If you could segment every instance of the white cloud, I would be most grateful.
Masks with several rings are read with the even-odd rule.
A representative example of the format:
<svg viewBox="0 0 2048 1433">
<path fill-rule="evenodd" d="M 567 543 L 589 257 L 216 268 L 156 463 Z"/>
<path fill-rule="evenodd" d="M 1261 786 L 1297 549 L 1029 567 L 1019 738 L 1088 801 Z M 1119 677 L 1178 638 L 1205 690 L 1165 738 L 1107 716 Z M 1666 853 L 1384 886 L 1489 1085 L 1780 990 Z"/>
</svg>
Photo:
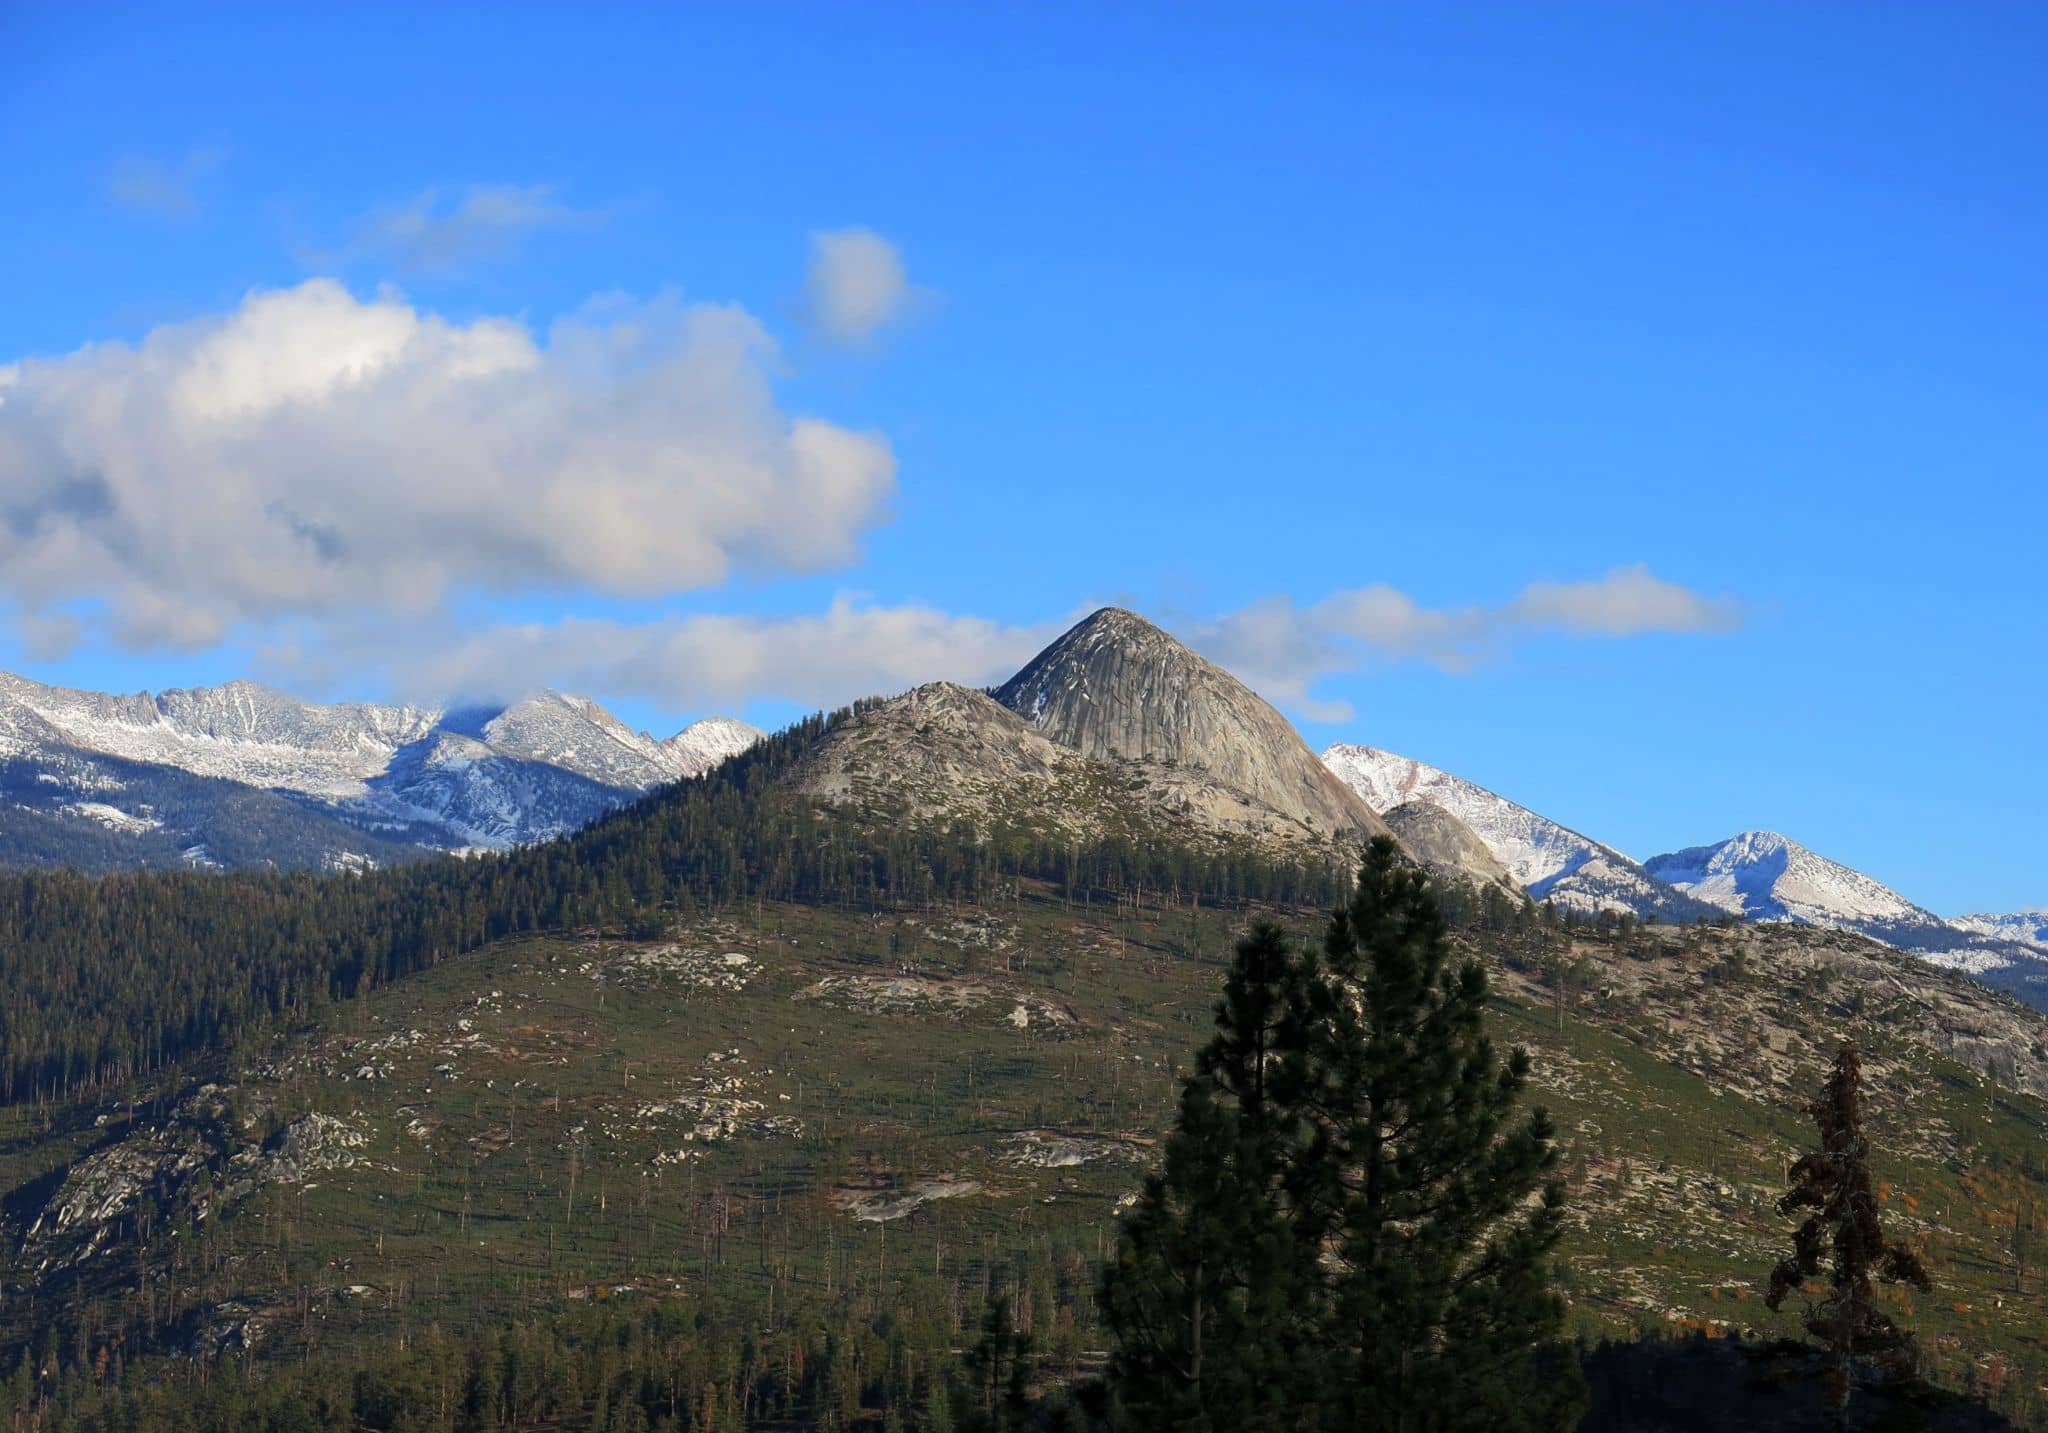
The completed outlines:
<svg viewBox="0 0 2048 1433">
<path fill-rule="evenodd" d="M 401 695 L 422 700 L 513 698 L 543 684 L 647 701 L 678 711 L 737 710 L 757 699 L 828 708 L 865 695 L 894 693 L 939 678 L 985 687 L 1007 679 L 1079 616 L 1022 625 L 948 613 L 925 605 L 879 606 L 842 594 L 823 613 L 786 616 L 701 615 L 638 624 L 590 619 L 501 626 L 440 642 L 418 633 L 404 654 L 392 653 L 388 637 L 360 637 L 348 652 L 273 652 L 281 666 L 329 682 L 373 653 Z M 1740 607 L 1649 578 L 1661 594 L 1657 611 L 1637 611 L 1625 634 L 1609 620 L 1567 622 L 1551 614 L 1548 584 L 1535 584 L 1499 607 L 1427 608 L 1386 585 L 1342 591 L 1303 607 L 1284 596 L 1265 597 L 1214 618 L 1162 621 L 1176 635 L 1293 715 L 1317 721 L 1342 721 L 1354 714 L 1349 703 L 1316 696 L 1318 684 L 1376 662 L 1421 660 L 1453 672 L 1467 670 L 1516 640 L 1553 629 L 1578 637 L 1723 631 L 1740 618 Z M 1570 590 L 1614 593 L 1620 603 L 1649 576 L 1640 568 L 1625 568 L 1594 582 L 1567 584 Z M 1679 603 L 1675 594 L 1692 595 L 1702 606 Z"/>
<path fill-rule="evenodd" d="M 107 181 L 107 195 L 117 204 L 165 219 L 181 221 L 196 218 L 199 212 L 198 185 L 225 162 L 225 151 L 213 146 L 190 149 L 181 159 L 167 163 L 134 153 L 118 159 Z"/>
<path fill-rule="evenodd" d="M 1060 622 L 1020 626 L 942 612 L 924 605 L 876 606 L 842 594 L 824 613 L 779 617 L 701 615 L 640 624 L 588 619 L 495 627 L 437 651 L 416 653 L 393 671 L 393 685 L 405 695 L 429 699 L 518 697 L 541 684 L 647 699 L 677 710 L 736 710 L 751 700 L 779 700 L 822 708 L 943 679 L 980 687 L 1005 679 L 1063 629 Z"/>
<path fill-rule="evenodd" d="M 596 304 L 538 335 L 513 318 L 444 319 L 416 309 L 393 291 L 363 301 L 329 279 L 288 289 L 253 293 L 232 313 L 157 329 L 133 346 L 115 343 L 0 366 L 0 592 L 32 616 L 81 600 L 101 606 L 100 621 L 127 645 L 208 644 L 236 624 L 300 615 L 427 613 L 452 590 L 529 591 L 563 587 L 642 597 L 721 583 L 733 569 L 814 571 L 846 563 L 893 493 L 895 461 L 884 438 L 778 410 L 770 382 L 777 348 L 758 322 L 737 306 L 672 302 Z"/>
<path fill-rule="evenodd" d="M 1655 577 L 1643 563 L 1615 570 L 1597 580 L 1568 583 L 1538 582 L 1529 584 L 1507 611 L 1512 620 L 1533 626 L 1553 628 L 1577 635 L 1627 636 L 1653 632 L 1706 633 L 1733 631 L 1744 617 L 1740 605 L 1726 597 L 1710 597 Z"/>
<path fill-rule="evenodd" d="M 1664 634 L 1709 634 L 1736 631 L 1746 616 L 1741 604 L 1728 596 L 1709 596 L 1654 576 L 1644 564 L 1635 564 L 1583 582 L 1530 582 L 1514 599 L 1494 607 L 1472 604 L 1430 608 L 1384 583 L 1340 591 L 1303 607 L 1285 596 L 1260 599 L 1221 617 L 1173 624 L 1182 637 L 1281 706 L 1312 720 L 1346 720 L 1353 712 L 1347 703 L 1318 698 L 1313 691 L 1324 679 L 1355 671 L 1368 662 L 1421 660 L 1448 672 L 1468 671 L 1516 643 L 1544 633 L 1582 639 Z"/>
<path fill-rule="evenodd" d="M 391 262 L 402 272 L 440 272 L 504 256 L 514 251 L 528 234 L 547 228 L 591 227 L 604 221 L 601 212 L 576 209 L 557 201 L 550 186 L 470 185 L 459 196 L 446 198 L 438 187 L 428 189 L 404 205 L 372 212 L 360 225 L 355 249 Z"/>
<path fill-rule="evenodd" d="M 909 282 L 902 257 L 894 244 L 868 229 L 854 228 L 814 234 L 802 308 L 807 322 L 828 340 L 840 343 L 860 343 L 907 316 L 918 301 L 919 293 Z"/>
</svg>

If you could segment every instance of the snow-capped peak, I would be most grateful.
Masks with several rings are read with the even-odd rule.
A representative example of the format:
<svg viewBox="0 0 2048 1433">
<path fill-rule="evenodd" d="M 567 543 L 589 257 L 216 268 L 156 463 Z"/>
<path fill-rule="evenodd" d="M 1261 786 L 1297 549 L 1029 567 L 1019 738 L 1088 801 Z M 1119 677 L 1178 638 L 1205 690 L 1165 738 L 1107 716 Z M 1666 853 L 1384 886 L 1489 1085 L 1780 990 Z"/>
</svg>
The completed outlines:
<svg viewBox="0 0 2048 1433">
<path fill-rule="evenodd" d="M 2031 938 L 2023 930 L 2000 928 L 2013 917 L 1979 917 L 1947 922 L 1869 876 L 1823 856 L 1779 833 L 1752 829 L 1715 844 L 1690 848 L 1653 858 L 1644 864 L 1653 875 L 1714 906 L 1755 920 L 1788 922 L 1852 931 L 2016 991 L 2037 1002 L 2041 993 L 2032 987 L 2048 942 Z M 2048 936 L 2048 916 L 2031 932 L 2034 937 Z"/>
<path fill-rule="evenodd" d="M 761 739 L 762 731 L 729 718 L 701 719 L 664 741 L 628 727 L 597 702 L 583 696 L 547 690 L 514 704 L 484 726 L 484 737 L 498 750 L 558 765 L 611 785 L 641 788 L 702 774 Z"/>
<path fill-rule="evenodd" d="M 723 718 L 695 724 L 665 741 L 631 729 L 589 697 L 544 690 L 501 709 L 455 711 L 399 704 L 349 703 L 320 706 L 243 679 L 212 687 L 119 696 L 53 687 L 0 672 L 0 755 L 44 768 L 54 787 L 76 788 L 64 815 L 113 829 L 105 812 L 127 809 L 104 798 L 128 780 L 106 760 L 173 769 L 293 796 L 374 833 L 416 829 L 425 845 L 497 847 L 540 839 L 580 825 L 633 794 L 678 779 L 698 776 L 762 736 L 755 728 Z"/>
<path fill-rule="evenodd" d="M 662 743 L 677 774 L 685 776 L 701 775 L 746 750 L 762 739 L 764 733 L 750 724 L 729 718 L 713 717 L 696 721 Z"/>
<path fill-rule="evenodd" d="M 1591 913 L 1603 910 L 1679 920 L 1700 913 L 1696 904 L 1653 879 L 1625 855 L 1465 779 L 1419 761 L 1365 745 L 1339 743 L 1321 755 L 1326 766 L 1382 814 L 1410 802 L 1422 801 L 1446 810 L 1476 834 L 1510 875 L 1537 900 Z"/>
<path fill-rule="evenodd" d="M 1711 845 L 1690 848 L 1652 858 L 1644 865 L 1653 875 L 1727 911 L 1762 920 L 1784 920 L 1874 933 L 1878 928 L 1945 927 L 1946 923 L 1871 877 L 1822 856 L 1775 831 L 1751 830 Z"/>
</svg>

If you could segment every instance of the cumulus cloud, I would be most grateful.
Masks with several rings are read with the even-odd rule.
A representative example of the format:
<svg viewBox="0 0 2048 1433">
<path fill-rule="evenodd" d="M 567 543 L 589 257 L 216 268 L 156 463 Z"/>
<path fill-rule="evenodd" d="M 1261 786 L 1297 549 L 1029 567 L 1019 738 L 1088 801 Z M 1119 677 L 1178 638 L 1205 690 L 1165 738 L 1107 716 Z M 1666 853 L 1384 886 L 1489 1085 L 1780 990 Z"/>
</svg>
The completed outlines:
<svg viewBox="0 0 2048 1433">
<path fill-rule="evenodd" d="M 200 183 L 225 162 L 225 152 L 217 147 L 194 148 L 177 160 L 166 162 L 138 154 L 126 155 L 117 161 L 107 181 L 107 195 L 117 204 L 164 219 L 182 221 L 196 218 L 200 209 L 198 190 Z"/>
<path fill-rule="evenodd" d="M 111 343 L 0 366 L 0 592 L 32 617 L 85 600 L 117 639 L 132 646 L 210 644 L 237 623 L 350 613 L 423 614 L 453 590 L 528 591 L 558 588 L 645 597 L 720 583 L 734 570 L 822 570 L 847 562 L 893 493 L 895 461 L 883 437 L 780 411 L 771 387 L 777 347 L 755 318 L 735 306 L 658 301 L 596 304 L 538 334 L 510 317 L 454 322 L 417 309 L 392 290 L 361 300 L 333 280 L 313 280 L 290 289 L 252 293 L 231 313 L 156 329 L 135 345 Z"/>
<path fill-rule="evenodd" d="M 604 221 L 601 212 L 574 208 L 557 200 L 550 186 L 471 185 L 456 196 L 431 187 L 406 204 L 373 212 L 359 227 L 356 250 L 390 261 L 401 271 L 419 273 L 444 271 L 510 255 L 527 236 L 542 229 L 591 227 Z"/>
<path fill-rule="evenodd" d="M 543 682 L 555 686 L 646 699 L 679 710 L 736 710 L 751 700 L 780 700 L 824 709 L 864 695 L 892 693 L 941 678 L 979 687 L 1003 680 L 1053 638 L 1065 624 L 1011 625 L 914 604 L 883 607 L 842 594 L 823 613 L 776 617 L 701 615 L 638 624 L 592 619 L 501 626 L 471 635 L 441 650 L 413 654 L 395 667 L 393 683 L 403 694 L 434 700 L 515 698 Z"/>
<path fill-rule="evenodd" d="M 868 340 L 884 328 L 907 317 L 918 301 L 919 291 L 910 284 L 902 257 L 894 243 L 863 227 L 814 234 L 804 294 L 803 315 L 811 327 L 832 342 L 852 344 Z"/>
</svg>

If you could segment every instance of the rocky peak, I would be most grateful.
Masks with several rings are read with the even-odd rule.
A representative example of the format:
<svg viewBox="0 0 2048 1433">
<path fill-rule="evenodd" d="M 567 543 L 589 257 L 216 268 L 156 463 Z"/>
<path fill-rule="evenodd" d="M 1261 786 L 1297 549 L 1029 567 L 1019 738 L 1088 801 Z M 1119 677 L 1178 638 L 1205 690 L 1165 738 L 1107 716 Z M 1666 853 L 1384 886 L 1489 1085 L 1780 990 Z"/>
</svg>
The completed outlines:
<svg viewBox="0 0 2048 1433">
<path fill-rule="evenodd" d="M 1330 770 L 1384 816 L 1403 805 L 1426 803 L 1448 812 L 1477 837 L 1518 884 L 1537 900 L 1585 913 L 1611 911 L 1664 920 L 1689 921 L 1714 915 L 1714 909 L 1651 876 L 1627 856 L 1461 777 L 1398 754 L 1363 745 L 1337 743 L 1321 756 Z"/>
<path fill-rule="evenodd" d="M 950 681 L 941 680 L 923 684 L 886 703 L 882 709 L 891 709 L 912 716 L 952 721 L 992 722 L 999 726 L 1009 726 L 1011 713 L 998 710 L 992 700 L 983 693 Z"/>
<path fill-rule="evenodd" d="M 1284 717 L 1238 680 L 1132 612 L 1112 607 L 1096 612 L 1060 637 L 996 692 L 996 700 L 1057 743 L 1091 757 L 1165 762 L 1237 791 L 1255 803 L 1331 835 L 1380 834 L 1387 829 L 1369 806 L 1322 765 Z"/>
<path fill-rule="evenodd" d="M 697 720 L 660 744 L 678 775 L 689 776 L 701 775 L 751 747 L 763 738 L 764 732 L 746 723 L 729 718 L 715 717 Z"/>
<path fill-rule="evenodd" d="M 1477 886 L 1497 886 L 1518 904 L 1525 898 L 1521 887 L 1489 849 L 1485 842 L 1447 810 L 1425 800 L 1415 800 L 1386 811 L 1383 819 L 1415 861 L 1439 881 L 1454 881 Z"/>
<path fill-rule="evenodd" d="M 1712 845 L 1693 847 L 1652 858 L 1645 867 L 1659 878 L 1728 911 L 1761 920 L 1783 920 L 1876 933 L 1880 928 L 1902 925 L 1942 928 L 1946 923 L 1869 876 L 1824 857 L 1775 831 L 1749 830 Z"/>
</svg>

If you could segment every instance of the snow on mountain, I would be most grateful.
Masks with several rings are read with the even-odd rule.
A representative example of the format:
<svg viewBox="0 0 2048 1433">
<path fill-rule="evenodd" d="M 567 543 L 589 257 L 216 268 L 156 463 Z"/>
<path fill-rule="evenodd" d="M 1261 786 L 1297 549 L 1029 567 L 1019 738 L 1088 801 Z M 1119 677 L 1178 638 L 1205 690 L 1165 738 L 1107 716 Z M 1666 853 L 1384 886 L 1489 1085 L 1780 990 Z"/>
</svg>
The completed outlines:
<svg viewBox="0 0 2048 1433">
<path fill-rule="evenodd" d="M 642 788 L 598 781 L 558 764 L 502 751 L 490 743 L 449 731 L 440 731 L 401 750 L 385 773 L 372 780 L 368 796 L 355 806 L 373 820 L 381 818 L 451 831 L 455 839 L 438 843 L 461 848 L 501 849 L 575 831 Z"/>
<path fill-rule="evenodd" d="M 45 685 L 0 672 L 0 761 L 8 765 L 8 781 L 74 793 L 70 805 L 50 807 L 50 814 L 115 830 L 141 831 L 150 814 L 115 794 L 139 778 L 120 763 L 177 771 L 289 796 L 327 817 L 385 838 L 436 848 L 502 847 L 554 836 L 655 785 L 701 774 L 760 739 L 757 729 L 724 718 L 701 721 L 664 741 L 629 728 L 593 700 L 549 691 L 489 713 L 376 703 L 312 704 L 245 680 L 216 687 L 116 696 Z M 364 851 L 328 851 L 322 860 L 365 857 Z"/>
<path fill-rule="evenodd" d="M 1949 923 L 1958 929 L 1994 939 L 2017 942 L 2048 949 L 2048 908 L 2037 908 L 2004 914 L 1974 913 L 1954 917 Z"/>
<path fill-rule="evenodd" d="M 728 718 L 705 718 L 691 724 L 662 744 L 668 754 L 667 758 L 676 777 L 692 777 L 701 775 L 747 750 L 762 738 L 763 732 L 746 723 Z"/>
<path fill-rule="evenodd" d="M 638 789 L 700 775 L 759 741 L 763 733 L 745 723 L 723 718 L 702 719 L 664 741 L 629 728 L 599 704 L 583 697 L 545 690 L 508 708 L 482 726 L 482 737 L 497 753 L 547 763 L 609 786 Z"/>
<path fill-rule="evenodd" d="M 1618 852 L 1459 777 L 1394 753 L 1341 743 L 1323 753 L 1324 764 L 1382 813 L 1416 801 L 1442 806 L 1470 828 L 1534 898 L 1581 911 L 1625 911 L 1662 920 L 1696 920 L 1722 912 L 1760 921 L 1780 921 L 1853 931 L 1975 977 L 2041 1008 L 2048 1008 L 2048 910 L 1942 919 L 1868 876 L 1826 858 L 1774 832 L 1750 831 L 1718 843 L 1661 855 L 1639 864 Z"/>
<path fill-rule="evenodd" d="M 1748 831 L 1723 841 L 1653 857 L 1644 866 L 1653 875 L 1721 909 L 1757 920 L 1782 921 L 1853 930 L 1949 929 L 1947 923 L 1872 878 L 1820 855 L 1773 831 Z"/>
<path fill-rule="evenodd" d="M 1588 913 L 1607 911 L 1668 920 L 1692 919 L 1706 912 L 1698 904 L 1651 876 L 1624 854 L 1512 802 L 1486 788 L 1416 760 L 1369 746 L 1339 743 L 1322 753 L 1323 764 L 1382 814 L 1412 802 L 1423 801 L 1446 810 L 1476 834 L 1515 881 L 1537 900 Z"/>
<path fill-rule="evenodd" d="M 1749 831 L 1711 845 L 1689 848 L 1650 859 L 1644 866 L 1653 875 L 1710 904 L 1754 920 L 1797 923 L 1852 931 L 1977 977 L 2040 1005 L 2048 984 L 2048 951 L 2003 931 L 1946 921 L 1871 877 L 1818 854 L 1777 832 Z"/>
<path fill-rule="evenodd" d="M 399 747 L 428 735 L 442 714 L 431 709 L 361 703 L 317 707 L 245 680 L 216 687 L 116 696 L 43 685 L 0 672 L 0 755 L 31 755 L 56 745 L 263 787 L 325 797 L 360 795 L 365 781 L 386 768 Z"/>
<path fill-rule="evenodd" d="M 133 834 L 162 828 L 162 822 L 146 811 L 131 813 L 103 802 L 73 802 L 59 808 L 62 814 L 91 820 L 111 831 Z"/>
</svg>

